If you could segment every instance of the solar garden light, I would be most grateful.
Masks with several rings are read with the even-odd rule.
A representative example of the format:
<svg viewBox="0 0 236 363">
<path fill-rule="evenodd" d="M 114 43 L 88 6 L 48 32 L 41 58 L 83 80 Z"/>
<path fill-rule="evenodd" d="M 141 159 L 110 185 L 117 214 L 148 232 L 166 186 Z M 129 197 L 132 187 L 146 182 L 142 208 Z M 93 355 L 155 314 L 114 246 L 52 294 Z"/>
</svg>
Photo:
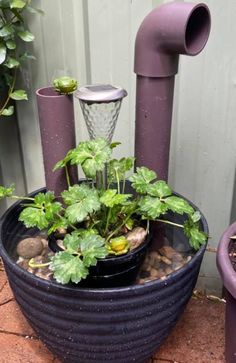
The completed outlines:
<svg viewBox="0 0 236 363">
<path fill-rule="evenodd" d="M 79 99 L 81 107 L 88 131 L 90 139 L 94 139 L 98 137 L 103 137 L 109 142 L 111 142 L 114 132 L 122 101 L 122 99 L 128 94 L 123 88 L 105 84 L 100 84 L 98 85 L 87 85 L 79 88 L 75 93 L 75 97 Z"/>
</svg>

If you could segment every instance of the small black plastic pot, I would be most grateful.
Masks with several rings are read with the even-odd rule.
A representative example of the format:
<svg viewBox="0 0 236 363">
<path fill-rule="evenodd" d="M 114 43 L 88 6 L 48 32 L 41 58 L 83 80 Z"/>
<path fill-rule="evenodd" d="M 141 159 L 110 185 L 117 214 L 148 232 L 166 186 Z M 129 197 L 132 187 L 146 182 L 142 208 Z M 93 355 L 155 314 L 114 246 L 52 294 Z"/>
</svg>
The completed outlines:
<svg viewBox="0 0 236 363">
<path fill-rule="evenodd" d="M 236 234 L 236 221 L 226 229 L 221 238 L 219 244 L 217 252 L 217 265 L 226 293 L 226 302 L 225 325 L 225 353 L 226 363 L 236 363 L 236 273 L 229 258 L 229 254 L 230 238 Z"/>
<path fill-rule="evenodd" d="M 135 281 L 146 254 L 148 246 L 151 240 L 150 234 L 148 235 L 144 242 L 139 246 L 135 249 L 123 255 L 117 256 L 107 256 L 106 258 L 98 259 L 96 266 L 90 267 L 88 277 L 77 285 L 78 286 L 98 288 L 105 287 L 118 287 L 127 286 L 133 284 Z M 58 252 L 62 250 L 57 244 L 55 235 L 51 234 L 49 237 L 49 245 L 50 249 L 54 252 Z"/>
<path fill-rule="evenodd" d="M 198 275 L 205 248 L 204 245 L 197 251 L 189 262 L 181 268 L 167 276 L 164 280 L 153 280 L 142 285 L 135 284 L 125 287 L 101 288 L 89 288 L 70 285 L 61 285 L 55 282 L 44 280 L 28 272 L 16 264 L 14 258 L 17 242 L 24 237 L 36 234 L 35 230 L 28 230 L 18 220 L 22 207 L 18 201 L 3 216 L 0 223 L 0 252 L 13 293 L 23 313 L 39 337 L 45 344 L 63 363 L 103 363 L 107 361 L 114 363 L 143 363 L 148 361 L 171 331 L 181 315 L 192 294 Z M 189 248 L 188 242 L 181 229 L 167 226 L 166 233 Z M 185 216 L 172 215 L 172 220 L 177 223 L 183 223 Z M 200 223 L 204 232 L 208 233 L 206 219 L 202 216 Z M 151 246 L 155 249 L 155 237 Z"/>
</svg>

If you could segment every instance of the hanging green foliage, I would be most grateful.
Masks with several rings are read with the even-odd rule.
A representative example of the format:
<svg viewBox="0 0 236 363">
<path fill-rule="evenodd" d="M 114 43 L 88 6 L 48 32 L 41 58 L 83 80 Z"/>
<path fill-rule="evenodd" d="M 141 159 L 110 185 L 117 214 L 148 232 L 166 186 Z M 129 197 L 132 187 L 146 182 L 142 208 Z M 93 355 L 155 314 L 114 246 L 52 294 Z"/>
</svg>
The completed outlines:
<svg viewBox="0 0 236 363">
<path fill-rule="evenodd" d="M 1 97 L 0 110 L 0 116 L 11 116 L 14 112 L 14 106 L 8 103 L 12 100 L 19 101 L 28 99 L 26 91 L 22 89 L 17 89 L 15 88 L 17 73 L 23 62 L 34 59 L 36 58 L 28 52 L 19 50 L 21 49 L 22 42 L 30 42 L 34 41 L 34 35 L 30 32 L 25 23 L 24 15 L 27 13 L 42 13 L 41 10 L 34 8 L 30 5 L 31 0 L 0 0 L 0 93 Z M 2 98 L 4 94 L 5 99 Z M 7 91 L 5 96 L 5 90 Z"/>
</svg>

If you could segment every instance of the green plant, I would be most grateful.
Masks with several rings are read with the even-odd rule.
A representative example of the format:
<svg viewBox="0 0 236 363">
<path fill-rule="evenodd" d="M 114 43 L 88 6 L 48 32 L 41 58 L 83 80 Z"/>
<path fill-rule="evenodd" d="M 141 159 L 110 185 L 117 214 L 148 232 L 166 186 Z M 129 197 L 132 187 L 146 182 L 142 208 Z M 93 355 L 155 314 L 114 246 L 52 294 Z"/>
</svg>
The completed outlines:
<svg viewBox="0 0 236 363">
<path fill-rule="evenodd" d="M 46 229 L 49 235 L 54 232 L 62 229 L 67 231 L 63 242 L 65 250 L 55 254 L 49 263 L 57 281 L 64 284 L 70 281 L 77 283 L 88 275 L 90 266 L 96 265 L 98 258 L 102 258 L 110 254 L 117 255 L 127 253 L 130 247 L 129 241 L 125 235 L 142 221 L 146 223 L 147 233 L 149 228 L 149 221 L 153 220 L 175 225 L 183 229 L 189 240 L 190 245 L 196 250 L 206 241 L 206 235 L 199 228 L 200 213 L 195 211 L 191 205 L 185 200 L 172 194 L 171 188 L 163 180 L 158 180 L 155 172 L 145 167 L 137 168 L 136 172 L 128 179 L 136 194 L 125 193 L 126 173 L 133 168 L 134 157 L 123 158 L 119 160 L 111 159 L 112 151 L 119 143 L 108 144 L 104 139 L 99 139 L 81 142 L 76 148 L 69 151 L 63 160 L 58 161 L 54 169 L 65 168 L 68 182 L 68 189 L 62 192 L 60 196 L 54 196 L 54 192 L 40 193 L 33 198 L 13 196 L 14 188 L 11 186 L 7 188 L 0 187 L 0 198 L 7 197 L 27 201 L 19 218 L 27 227 L 37 227 L 41 229 Z M 86 179 L 81 184 L 71 185 L 68 170 L 69 164 L 82 166 Z M 186 222 L 181 226 L 163 218 L 168 211 L 187 216 Z M 98 187 L 96 183 L 98 178 L 100 182 Z"/>
<path fill-rule="evenodd" d="M 77 91 L 77 81 L 74 79 L 70 77 L 66 76 L 62 76 L 62 77 L 55 79 L 53 82 L 54 89 L 61 94 L 72 94 L 76 89 Z"/>
<path fill-rule="evenodd" d="M 33 55 L 26 51 L 21 52 L 20 50 L 21 42 L 32 42 L 34 39 L 34 35 L 27 29 L 25 24 L 24 15 L 26 12 L 35 13 L 41 12 L 41 11 L 30 6 L 30 0 L 0 0 L 0 91 L 2 94 L 6 88 L 8 90 L 5 99 L 0 107 L 0 116 L 11 116 L 14 112 L 14 106 L 9 104 L 10 100 L 12 99 L 16 101 L 27 100 L 27 95 L 24 89 L 15 89 L 15 86 L 17 73 L 23 62 L 29 59 L 36 59 Z"/>
</svg>

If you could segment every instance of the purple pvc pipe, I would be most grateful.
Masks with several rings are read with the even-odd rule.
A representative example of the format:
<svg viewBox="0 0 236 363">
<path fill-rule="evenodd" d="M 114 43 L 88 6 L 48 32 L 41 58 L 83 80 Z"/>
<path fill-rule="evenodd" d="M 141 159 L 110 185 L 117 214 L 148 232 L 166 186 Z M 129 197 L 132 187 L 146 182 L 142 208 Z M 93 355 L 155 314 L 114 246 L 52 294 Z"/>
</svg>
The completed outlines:
<svg viewBox="0 0 236 363">
<path fill-rule="evenodd" d="M 226 305 L 225 328 L 225 353 L 226 363 L 236 363 L 236 273 L 233 268 L 231 262 L 229 258 L 229 249 L 230 237 L 236 234 L 236 222 L 229 226 L 222 236 L 218 247 L 217 254 L 217 266 L 223 282 L 223 284 L 227 291 L 226 298 Z"/>
<path fill-rule="evenodd" d="M 64 168 L 53 172 L 53 168 L 58 161 L 64 158 L 68 150 L 75 147 L 75 131 L 74 120 L 73 97 L 72 95 L 61 95 L 55 91 L 52 87 L 45 87 L 36 91 L 38 110 L 43 156 L 46 184 L 47 191 L 48 190 L 54 191 L 56 196 L 59 196 L 61 192 L 68 187 Z M 72 185 L 78 181 L 78 175 L 76 167 L 70 167 L 69 172 Z"/>
<path fill-rule="evenodd" d="M 135 59 L 134 70 L 137 75 L 136 114 L 135 148 L 136 166 L 140 166 L 144 165 L 155 170 L 161 179 L 167 180 L 168 176 L 168 171 L 171 125 L 173 102 L 174 77 L 178 70 L 178 66 L 179 54 L 196 55 L 203 49 L 207 41 L 210 30 L 210 16 L 208 8 L 205 4 L 196 4 L 180 2 L 173 2 L 161 6 L 155 9 L 145 18 L 140 27 L 137 34 L 135 46 Z"/>
</svg>

